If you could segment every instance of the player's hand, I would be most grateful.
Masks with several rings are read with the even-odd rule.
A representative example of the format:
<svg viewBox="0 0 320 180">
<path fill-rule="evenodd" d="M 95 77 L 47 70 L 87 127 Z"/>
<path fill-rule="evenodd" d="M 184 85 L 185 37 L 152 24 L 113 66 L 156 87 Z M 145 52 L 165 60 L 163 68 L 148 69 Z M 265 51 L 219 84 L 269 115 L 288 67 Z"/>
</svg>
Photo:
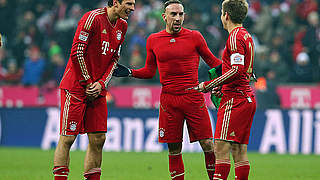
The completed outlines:
<svg viewBox="0 0 320 180">
<path fill-rule="evenodd" d="M 102 87 L 100 83 L 98 82 L 96 82 L 88 86 L 87 87 L 85 92 L 86 94 L 88 99 L 90 100 L 94 99 L 98 97 L 102 90 Z"/>
<path fill-rule="evenodd" d="M 220 87 L 215 87 L 211 90 L 211 94 L 219 98 L 222 97 L 223 94 L 222 94 L 221 90 L 222 86 L 218 86 Z"/>
<path fill-rule="evenodd" d="M 204 87 L 204 82 L 199 83 L 201 84 L 197 84 L 199 85 L 191 88 L 186 89 L 188 90 L 192 90 L 192 89 L 200 92 L 207 93 L 208 92 Z"/>
<path fill-rule="evenodd" d="M 127 77 L 131 76 L 132 73 L 130 69 L 127 67 L 123 65 L 118 63 L 116 68 L 115 69 L 113 73 L 113 76 L 118 77 Z"/>
</svg>

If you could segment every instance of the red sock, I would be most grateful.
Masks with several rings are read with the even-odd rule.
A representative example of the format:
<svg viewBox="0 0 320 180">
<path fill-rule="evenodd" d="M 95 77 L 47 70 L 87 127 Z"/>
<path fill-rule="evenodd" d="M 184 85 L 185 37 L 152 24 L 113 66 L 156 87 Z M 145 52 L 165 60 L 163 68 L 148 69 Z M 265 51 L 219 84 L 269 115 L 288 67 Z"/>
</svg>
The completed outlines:
<svg viewBox="0 0 320 180">
<path fill-rule="evenodd" d="M 248 180 L 249 173 L 250 169 L 250 166 L 249 161 L 242 161 L 235 163 L 235 180 Z"/>
<path fill-rule="evenodd" d="M 214 179 L 213 178 L 213 177 L 215 170 L 215 157 L 214 152 L 204 152 L 205 156 L 205 160 L 207 172 L 210 180 Z"/>
<path fill-rule="evenodd" d="M 101 170 L 101 168 L 93 168 L 88 171 L 89 172 L 84 173 L 85 180 L 100 180 Z"/>
<path fill-rule="evenodd" d="M 176 155 L 169 155 L 169 169 L 172 180 L 184 180 L 184 166 L 181 153 Z"/>
<path fill-rule="evenodd" d="M 216 160 L 215 169 L 214 179 L 225 180 L 227 180 L 229 174 L 230 168 L 231 167 L 230 160 L 226 159 L 222 160 Z"/>
<path fill-rule="evenodd" d="M 54 179 L 57 180 L 67 180 L 69 172 L 69 170 L 67 166 L 55 166 L 53 169 Z"/>
</svg>

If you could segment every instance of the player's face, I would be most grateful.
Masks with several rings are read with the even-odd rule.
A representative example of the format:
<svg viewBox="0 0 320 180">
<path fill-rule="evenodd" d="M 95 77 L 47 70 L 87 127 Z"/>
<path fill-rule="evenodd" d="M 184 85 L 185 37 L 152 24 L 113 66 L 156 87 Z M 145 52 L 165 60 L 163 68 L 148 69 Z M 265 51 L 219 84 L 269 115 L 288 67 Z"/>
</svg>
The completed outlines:
<svg viewBox="0 0 320 180">
<path fill-rule="evenodd" d="M 119 4 L 119 5 L 118 11 L 120 18 L 127 20 L 131 12 L 133 12 L 135 7 L 135 0 L 123 0 L 121 4 Z"/>
<path fill-rule="evenodd" d="M 169 33 L 176 33 L 180 32 L 181 29 L 183 24 L 184 18 L 184 7 L 180 4 L 170 4 L 170 5 L 166 7 L 165 13 L 163 14 L 163 18 L 166 23 L 166 29 L 169 30 Z"/>
<path fill-rule="evenodd" d="M 226 21 L 227 17 L 227 13 L 225 13 L 224 14 L 223 9 L 221 9 L 221 18 L 220 16 L 221 20 L 222 24 L 223 24 L 223 28 L 226 29 L 227 27 L 226 26 L 227 22 Z"/>
</svg>

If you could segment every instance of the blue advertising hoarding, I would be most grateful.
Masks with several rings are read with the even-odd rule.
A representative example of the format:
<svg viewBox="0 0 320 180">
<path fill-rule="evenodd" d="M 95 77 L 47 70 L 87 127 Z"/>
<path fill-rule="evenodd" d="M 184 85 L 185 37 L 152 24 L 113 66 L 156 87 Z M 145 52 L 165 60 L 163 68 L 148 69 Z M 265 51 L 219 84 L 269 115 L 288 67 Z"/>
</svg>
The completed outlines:
<svg viewBox="0 0 320 180">
<path fill-rule="evenodd" d="M 254 119 L 249 143 L 248 150 L 263 153 L 267 153 L 271 152 L 297 154 L 297 153 L 308 154 L 320 154 L 320 111 L 312 110 L 290 110 L 270 109 L 263 111 L 257 111 Z M 0 146 L 40 147 L 43 149 L 55 148 L 59 138 L 59 120 L 60 112 L 59 108 L 13 108 L 11 109 L 0 109 Z M 136 151 L 159 152 L 167 149 L 165 144 L 160 144 L 157 142 L 158 130 L 158 110 L 154 109 L 109 109 L 108 126 L 108 131 L 104 151 Z M 183 152 L 196 152 L 201 151 L 199 144 L 195 143 L 190 144 L 187 132 L 185 128 L 183 148 Z M 71 149 L 85 150 L 87 146 L 88 142 L 86 135 L 80 135 Z M 216 117 L 216 110 L 210 110 L 210 115 L 212 119 L 213 130 Z"/>
</svg>

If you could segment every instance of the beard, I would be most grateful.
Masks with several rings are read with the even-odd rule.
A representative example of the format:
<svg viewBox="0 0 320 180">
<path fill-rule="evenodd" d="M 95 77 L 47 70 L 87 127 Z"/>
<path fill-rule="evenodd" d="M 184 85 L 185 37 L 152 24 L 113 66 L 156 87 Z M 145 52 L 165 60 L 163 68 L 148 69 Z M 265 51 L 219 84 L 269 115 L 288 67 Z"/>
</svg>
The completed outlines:
<svg viewBox="0 0 320 180">
<path fill-rule="evenodd" d="M 175 33 L 181 32 L 180 31 L 182 27 L 182 25 L 176 26 L 178 25 L 172 25 L 172 31 Z"/>
</svg>

